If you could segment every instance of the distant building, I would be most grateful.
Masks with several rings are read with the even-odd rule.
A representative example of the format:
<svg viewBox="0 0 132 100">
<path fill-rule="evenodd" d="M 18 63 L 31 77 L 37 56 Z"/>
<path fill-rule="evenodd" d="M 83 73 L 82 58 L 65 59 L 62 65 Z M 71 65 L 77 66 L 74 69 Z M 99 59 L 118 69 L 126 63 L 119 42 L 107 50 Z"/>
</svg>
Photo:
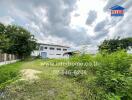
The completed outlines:
<svg viewBox="0 0 132 100">
<path fill-rule="evenodd" d="M 110 8 L 111 10 L 111 16 L 124 16 L 124 9 L 126 9 L 120 6 L 116 5 Z"/>
<path fill-rule="evenodd" d="M 59 45 L 49 44 L 44 44 L 40 43 L 38 44 L 39 46 L 39 50 L 37 50 L 31 53 L 33 54 L 30 55 L 35 56 L 40 56 L 42 58 L 67 58 L 70 56 L 64 53 L 68 52 L 70 47 L 66 46 Z"/>
<path fill-rule="evenodd" d="M 132 48 L 130 46 L 128 51 L 127 49 L 127 53 L 129 54 L 132 54 Z"/>
</svg>

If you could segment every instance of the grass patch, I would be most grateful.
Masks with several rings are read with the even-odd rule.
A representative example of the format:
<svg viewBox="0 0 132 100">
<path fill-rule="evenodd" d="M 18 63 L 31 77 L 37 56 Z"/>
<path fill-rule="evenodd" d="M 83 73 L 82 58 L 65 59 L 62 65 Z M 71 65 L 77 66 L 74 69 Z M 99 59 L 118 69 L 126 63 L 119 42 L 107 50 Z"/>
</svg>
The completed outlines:
<svg viewBox="0 0 132 100">
<path fill-rule="evenodd" d="M 19 75 L 20 67 L 21 66 L 23 62 L 19 62 L 21 61 L 11 64 L 0 66 L 0 89 L 4 88 L 6 85 L 17 79 L 18 79 Z"/>
<path fill-rule="evenodd" d="M 54 70 L 62 70 L 66 68 L 64 67 L 56 66 L 47 67 L 49 66 L 41 66 L 41 63 L 45 61 L 46 62 L 55 62 L 57 61 L 58 63 L 58 60 L 53 60 L 53 59 L 44 61 L 46 60 L 37 59 L 37 60 L 25 62 L 22 63 L 22 65 L 20 65 L 20 69 L 30 69 L 42 71 L 41 75 L 40 73 L 39 75 L 40 79 L 39 80 L 29 81 L 18 81 L 7 86 L 3 92 L 4 96 L 0 98 L 4 100 L 12 99 L 15 100 L 28 100 L 26 99 L 35 100 L 44 100 L 42 99 L 49 100 L 84 100 L 84 98 L 88 98 L 86 92 L 83 92 L 87 90 L 86 89 L 78 84 L 78 83 L 71 79 L 67 78 L 66 77 L 61 75 L 57 73 L 54 73 Z"/>
<path fill-rule="evenodd" d="M 85 54 L 80 56 L 76 56 L 69 59 L 38 59 L 27 61 L 18 62 L 14 64 L 6 65 L 2 67 L 3 69 L 4 70 L 0 72 L 6 71 L 10 73 L 8 74 L 4 74 L 4 75 L 11 76 L 9 79 L 8 77 L 6 81 L 2 81 L 6 84 L 10 83 L 12 79 L 18 78 L 15 76 L 19 75 L 19 70 L 28 69 L 32 69 L 37 71 L 41 71 L 42 72 L 38 74 L 39 78 L 38 80 L 28 81 L 17 81 L 12 83 L 5 88 L 3 92 L 4 96 L 1 96 L 0 99 L 5 100 L 11 99 L 14 100 L 28 100 L 26 99 L 35 100 L 87 100 L 131 100 L 132 88 L 132 56 L 125 53 L 126 52 L 120 51 L 122 52 L 118 52 L 104 55 L 98 54 L 94 56 Z M 79 75 L 81 74 L 76 75 L 72 74 L 68 75 L 58 73 L 63 70 L 68 70 L 72 71 L 77 70 L 86 70 L 87 74 L 85 75 Z M 86 66 L 83 65 L 79 66 L 74 65 L 64 66 L 56 66 L 56 64 L 62 62 L 75 62 L 73 63 L 80 62 L 84 63 L 86 62 L 90 62 L 90 65 Z M 41 63 L 51 63 L 54 65 L 50 66 L 46 66 Z M 13 72 L 18 74 L 9 75 Z M 97 62 L 97 64 L 94 63 Z M 55 72 L 58 71 L 57 73 Z"/>
</svg>

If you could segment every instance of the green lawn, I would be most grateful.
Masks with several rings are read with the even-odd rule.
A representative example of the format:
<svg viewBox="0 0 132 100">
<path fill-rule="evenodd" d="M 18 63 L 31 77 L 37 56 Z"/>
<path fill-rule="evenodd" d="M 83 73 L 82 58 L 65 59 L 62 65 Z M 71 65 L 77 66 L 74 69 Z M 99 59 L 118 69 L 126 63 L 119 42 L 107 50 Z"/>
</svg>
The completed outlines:
<svg viewBox="0 0 132 100">
<path fill-rule="evenodd" d="M 67 78 L 60 74 L 56 73 L 56 71 L 65 69 L 63 68 L 65 67 L 55 67 L 43 66 L 40 64 L 46 60 L 42 60 L 38 59 L 37 60 L 29 61 L 18 62 L 14 64 L 6 65 L 1 67 L 1 70 L 6 71 L 7 68 L 8 70 L 8 72 L 12 70 L 16 70 L 16 72 L 20 72 L 21 70 L 26 69 L 31 69 L 41 71 L 41 74 L 37 75 L 39 76 L 39 79 L 32 81 L 14 81 L 3 90 L 4 92 L 4 97 L 1 96 L 0 100 L 2 99 L 3 100 L 84 100 L 88 95 L 85 88 L 82 87 L 76 82 L 72 79 Z M 6 82 L 10 80 L 11 79 L 7 79 Z M 52 61 L 53 60 L 49 61 L 52 62 Z M 16 74 L 20 75 L 18 73 Z M 15 76 L 14 79 L 16 78 Z M 13 78 L 12 76 L 11 78 Z M 20 76 L 19 78 L 21 78 Z"/>
</svg>

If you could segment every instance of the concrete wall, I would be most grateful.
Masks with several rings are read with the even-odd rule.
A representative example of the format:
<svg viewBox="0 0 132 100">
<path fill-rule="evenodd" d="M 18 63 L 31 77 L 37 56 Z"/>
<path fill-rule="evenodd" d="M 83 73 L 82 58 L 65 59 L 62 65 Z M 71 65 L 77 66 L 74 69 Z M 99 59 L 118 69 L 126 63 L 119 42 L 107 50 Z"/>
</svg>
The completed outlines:
<svg viewBox="0 0 132 100">
<path fill-rule="evenodd" d="M 10 60 L 12 61 L 8 61 L 0 62 L 0 66 L 8 64 L 14 63 L 20 60 Z"/>
<path fill-rule="evenodd" d="M 14 63 L 14 62 L 18 61 L 18 57 L 17 56 L 12 54 L 0 53 L 0 66 L 6 64 Z"/>
</svg>

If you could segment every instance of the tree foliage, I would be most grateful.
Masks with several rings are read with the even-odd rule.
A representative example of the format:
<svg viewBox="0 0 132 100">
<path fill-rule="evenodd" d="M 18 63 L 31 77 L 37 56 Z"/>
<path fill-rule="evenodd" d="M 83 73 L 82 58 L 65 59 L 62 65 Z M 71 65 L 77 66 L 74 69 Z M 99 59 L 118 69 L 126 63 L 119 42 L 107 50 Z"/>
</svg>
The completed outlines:
<svg viewBox="0 0 132 100">
<path fill-rule="evenodd" d="M 0 50 L 5 51 L 6 47 L 7 49 L 8 47 L 10 43 L 9 37 L 8 39 L 5 33 L 6 26 L 1 23 L 0 24 Z"/>
<path fill-rule="evenodd" d="M 99 51 L 105 51 L 110 53 L 120 50 L 124 50 L 122 49 L 127 50 L 131 47 L 132 47 L 132 37 L 128 37 L 130 38 L 126 38 L 120 39 L 118 38 L 116 39 L 104 40 L 102 44 L 100 45 L 99 46 Z"/>
<path fill-rule="evenodd" d="M 31 35 L 31 33 L 22 27 L 14 25 L 10 25 L 6 26 L 2 24 L 0 24 L 0 35 L 1 33 L 0 38 L 0 50 L 2 50 L 2 52 L 10 53 L 11 54 L 16 54 L 20 56 L 18 57 L 22 57 L 22 58 L 30 55 L 33 50 L 36 49 L 36 41 L 33 35 Z"/>
</svg>

